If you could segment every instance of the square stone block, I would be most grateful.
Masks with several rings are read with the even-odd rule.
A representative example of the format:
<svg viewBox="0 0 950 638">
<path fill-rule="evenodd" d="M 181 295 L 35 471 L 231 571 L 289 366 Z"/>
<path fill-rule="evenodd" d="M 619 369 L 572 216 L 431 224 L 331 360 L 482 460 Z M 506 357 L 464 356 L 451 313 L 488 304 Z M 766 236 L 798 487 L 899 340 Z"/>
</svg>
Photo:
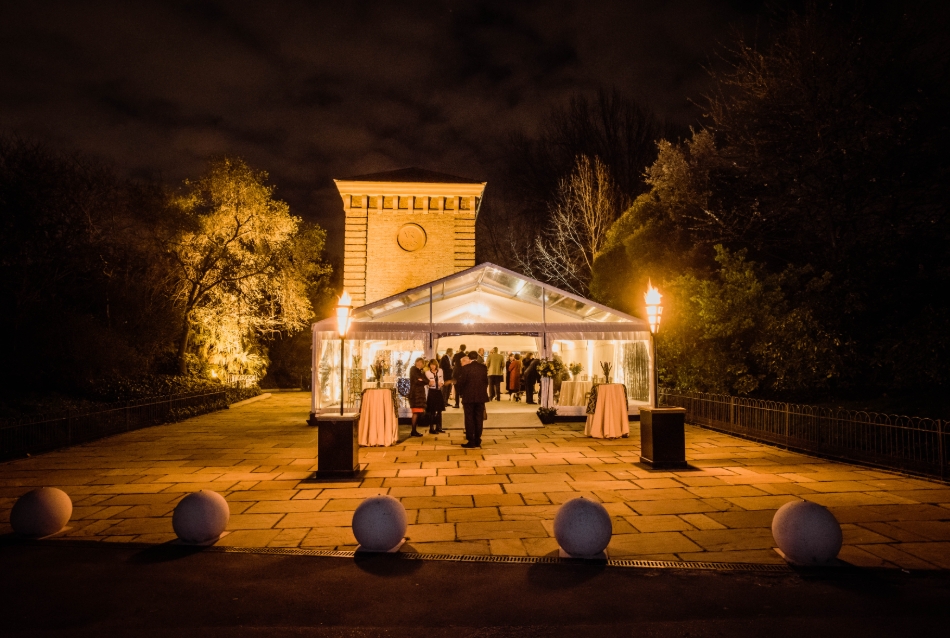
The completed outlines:
<svg viewBox="0 0 950 638">
<path fill-rule="evenodd" d="M 686 468 L 685 447 L 685 408 L 668 408 L 640 407 L 641 462 L 655 469 L 667 469 Z"/>
<path fill-rule="evenodd" d="M 359 470 L 358 424 L 359 416 L 354 414 L 344 415 L 318 415 L 314 419 L 318 428 L 318 453 L 316 478 L 355 475 Z"/>
</svg>

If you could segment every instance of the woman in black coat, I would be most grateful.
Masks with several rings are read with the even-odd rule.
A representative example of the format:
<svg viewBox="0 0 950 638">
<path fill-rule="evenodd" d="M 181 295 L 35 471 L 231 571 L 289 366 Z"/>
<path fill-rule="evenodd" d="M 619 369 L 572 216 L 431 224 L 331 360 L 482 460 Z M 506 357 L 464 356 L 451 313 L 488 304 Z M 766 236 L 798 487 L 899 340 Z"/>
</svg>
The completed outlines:
<svg viewBox="0 0 950 638">
<path fill-rule="evenodd" d="M 426 398 L 426 388 L 428 381 L 424 372 L 425 361 L 422 357 L 418 357 L 409 372 L 410 387 L 408 399 L 412 415 L 412 428 L 410 436 L 419 437 L 424 436 L 417 431 L 417 422 L 420 414 L 424 414 L 427 403 Z"/>
<path fill-rule="evenodd" d="M 426 415 L 429 425 L 429 434 L 435 434 L 444 432 L 442 425 L 442 413 L 445 409 L 445 405 L 444 396 L 442 390 L 444 386 L 444 373 L 436 359 L 431 359 L 428 365 L 428 369 L 425 373 L 428 382 L 427 393 L 427 398 Z"/>
</svg>

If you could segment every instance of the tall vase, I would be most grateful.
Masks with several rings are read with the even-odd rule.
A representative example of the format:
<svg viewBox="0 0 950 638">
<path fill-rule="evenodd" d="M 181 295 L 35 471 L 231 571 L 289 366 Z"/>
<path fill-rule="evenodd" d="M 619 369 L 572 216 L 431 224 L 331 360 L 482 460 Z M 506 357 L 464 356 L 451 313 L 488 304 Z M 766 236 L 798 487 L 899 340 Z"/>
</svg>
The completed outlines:
<svg viewBox="0 0 950 638">
<path fill-rule="evenodd" d="M 542 407 L 549 408 L 554 404 L 553 389 L 553 380 L 549 377 L 546 376 L 541 378 L 540 402 Z"/>
</svg>

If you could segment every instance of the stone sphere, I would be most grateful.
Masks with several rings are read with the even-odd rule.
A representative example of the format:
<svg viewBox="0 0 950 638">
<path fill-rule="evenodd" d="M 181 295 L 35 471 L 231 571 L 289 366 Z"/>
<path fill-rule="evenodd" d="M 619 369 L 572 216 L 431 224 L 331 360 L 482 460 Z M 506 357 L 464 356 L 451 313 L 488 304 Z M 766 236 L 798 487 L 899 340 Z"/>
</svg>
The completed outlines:
<svg viewBox="0 0 950 638">
<path fill-rule="evenodd" d="M 407 516 L 405 508 L 400 501 L 390 496 L 380 495 L 367 498 L 358 506 L 353 515 L 352 524 L 352 531 L 359 544 L 361 549 L 371 551 L 387 551 L 394 548 L 404 539 L 407 528 Z"/>
<path fill-rule="evenodd" d="M 581 497 L 565 502 L 559 509 L 554 520 L 554 535 L 561 549 L 568 554 L 575 557 L 595 557 L 605 550 L 611 540 L 612 528 L 610 516 L 604 506 L 599 503 Z"/>
<path fill-rule="evenodd" d="M 215 491 L 203 489 L 185 496 L 176 506 L 173 514 L 172 523 L 176 535 L 183 541 L 187 543 L 204 543 L 217 539 L 224 531 L 230 516 L 229 507 L 225 498 Z"/>
<path fill-rule="evenodd" d="M 832 513 L 824 507 L 816 503 L 802 500 L 787 503 L 778 509 L 772 520 L 772 532 L 774 540 L 790 562 L 803 565 L 817 565 L 829 563 L 836 557 L 842 546 L 842 534 L 840 525 Z"/>
<path fill-rule="evenodd" d="M 16 533 L 24 536 L 41 537 L 50 535 L 60 531 L 70 519 L 73 507 L 70 497 L 62 490 L 55 488 L 43 487 L 31 491 L 20 497 L 14 505 L 10 514 L 10 524 Z"/>
</svg>

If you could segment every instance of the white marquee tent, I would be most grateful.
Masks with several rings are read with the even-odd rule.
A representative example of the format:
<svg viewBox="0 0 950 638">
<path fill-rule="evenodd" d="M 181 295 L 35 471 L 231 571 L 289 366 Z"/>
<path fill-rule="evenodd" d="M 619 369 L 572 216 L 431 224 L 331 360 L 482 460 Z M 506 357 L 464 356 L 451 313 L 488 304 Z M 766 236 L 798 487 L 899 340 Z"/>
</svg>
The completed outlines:
<svg viewBox="0 0 950 638">
<path fill-rule="evenodd" d="M 391 383 L 408 373 L 408 368 L 418 356 L 431 358 L 463 342 L 470 348 L 498 346 L 501 351 L 539 353 L 543 357 L 560 357 L 564 363 L 580 363 L 586 376 L 602 375 L 600 362 L 611 362 L 613 381 L 626 384 L 631 415 L 638 413 L 638 406 L 652 400 L 652 364 L 649 360 L 649 327 L 647 322 L 487 262 L 356 309 L 344 344 L 344 373 L 340 374 L 341 342 L 334 317 L 313 324 L 312 368 L 313 372 L 312 413 L 340 409 L 340 382 L 343 378 L 345 407 L 355 408 L 361 389 L 370 383 L 369 365 L 381 360 L 388 369 L 381 381 Z M 559 409 L 559 414 L 570 414 L 572 410 Z M 546 392 L 541 400 L 551 401 Z M 582 407 L 572 411 L 582 414 Z"/>
</svg>

